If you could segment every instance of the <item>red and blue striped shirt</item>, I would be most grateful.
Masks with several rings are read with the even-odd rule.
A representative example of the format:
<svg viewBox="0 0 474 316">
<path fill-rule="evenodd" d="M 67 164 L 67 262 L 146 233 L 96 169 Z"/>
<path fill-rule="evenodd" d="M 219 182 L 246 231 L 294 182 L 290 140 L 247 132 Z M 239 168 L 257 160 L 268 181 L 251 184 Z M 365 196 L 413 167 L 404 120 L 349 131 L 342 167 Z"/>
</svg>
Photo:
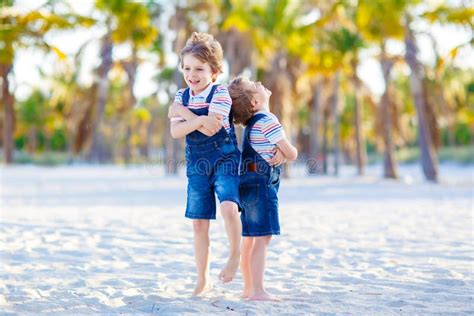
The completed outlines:
<svg viewBox="0 0 474 316">
<path fill-rule="evenodd" d="M 264 114 L 265 116 L 261 118 L 255 123 L 250 132 L 249 141 L 250 139 L 250 144 L 254 150 L 258 153 L 268 162 L 272 159 L 275 154 L 277 143 L 286 137 L 284 131 L 283 127 L 280 123 L 277 117 L 273 114 L 267 111 L 260 111 L 254 114 Z"/>
</svg>

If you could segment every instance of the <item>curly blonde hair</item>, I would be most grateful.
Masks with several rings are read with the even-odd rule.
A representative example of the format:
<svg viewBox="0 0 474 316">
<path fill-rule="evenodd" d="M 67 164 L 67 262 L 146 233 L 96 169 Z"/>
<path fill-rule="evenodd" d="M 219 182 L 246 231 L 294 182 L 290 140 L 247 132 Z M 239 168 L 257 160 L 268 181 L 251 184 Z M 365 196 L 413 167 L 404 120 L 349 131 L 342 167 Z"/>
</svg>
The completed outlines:
<svg viewBox="0 0 474 316">
<path fill-rule="evenodd" d="M 243 82 L 244 77 L 238 77 L 231 82 L 228 86 L 228 90 L 232 101 L 232 108 L 235 124 L 241 124 L 246 126 L 249 120 L 257 111 L 253 107 L 252 101 L 256 92 L 251 90 L 245 89 Z"/>
<path fill-rule="evenodd" d="M 185 47 L 181 50 L 180 55 L 180 63 L 181 69 L 183 66 L 183 59 L 185 55 L 190 54 L 198 59 L 202 62 L 210 65 L 213 75 L 213 81 L 217 80 L 217 75 L 223 73 L 223 52 L 221 44 L 211 35 L 207 33 L 203 33 L 193 32 L 191 36 L 187 41 Z"/>
</svg>

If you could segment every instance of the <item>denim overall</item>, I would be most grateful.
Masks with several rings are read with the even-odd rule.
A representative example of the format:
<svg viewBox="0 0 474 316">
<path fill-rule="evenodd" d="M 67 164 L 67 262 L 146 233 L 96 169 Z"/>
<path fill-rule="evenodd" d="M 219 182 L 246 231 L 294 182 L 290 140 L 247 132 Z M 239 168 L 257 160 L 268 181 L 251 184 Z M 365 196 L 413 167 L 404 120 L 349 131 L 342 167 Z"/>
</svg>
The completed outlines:
<svg viewBox="0 0 474 316">
<path fill-rule="evenodd" d="M 252 237 L 272 235 L 280 235 L 280 228 L 278 216 L 278 199 L 277 194 L 279 189 L 281 168 L 279 166 L 275 167 L 270 166 L 253 148 L 250 143 L 250 132 L 256 122 L 266 116 L 263 114 L 255 114 L 249 121 L 244 133 L 243 145 L 242 147 L 241 178 L 240 191 L 242 207 L 241 213 L 242 231 L 242 236 Z"/>
<path fill-rule="evenodd" d="M 186 217 L 193 219 L 216 219 L 216 204 L 215 193 L 220 202 L 227 201 L 233 201 L 240 207 L 239 188 L 239 173 L 240 155 L 234 130 L 232 110 L 229 115 L 229 119 L 231 130 L 229 134 L 223 126 L 215 135 L 209 137 L 196 130 L 186 136 L 186 148 L 185 153 L 187 165 L 186 173 L 188 178 Z M 190 90 L 188 87 L 183 93 L 182 102 L 183 106 L 189 106 Z M 208 108 L 201 109 L 188 109 L 199 116 L 208 114 Z M 214 85 L 205 102 L 210 104 L 213 96 L 218 85 Z"/>
</svg>

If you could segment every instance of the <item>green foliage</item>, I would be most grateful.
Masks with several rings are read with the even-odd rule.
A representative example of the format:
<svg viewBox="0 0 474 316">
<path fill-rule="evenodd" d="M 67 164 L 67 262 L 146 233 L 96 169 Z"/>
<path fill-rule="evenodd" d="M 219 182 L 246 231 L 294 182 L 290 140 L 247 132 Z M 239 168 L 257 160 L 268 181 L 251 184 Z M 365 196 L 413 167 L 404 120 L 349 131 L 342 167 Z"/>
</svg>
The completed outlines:
<svg viewBox="0 0 474 316">
<path fill-rule="evenodd" d="M 465 25 L 472 28 L 474 23 L 474 7 L 466 7 L 462 6 L 458 7 L 453 7 L 442 4 L 435 9 L 424 13 L 423 12 L 422 16 L 432 23 L 438 22 L 445 23 L 452 23 Z"/>
<path fill-rule="evenodd" d="M 365 43 L 358 33 L 352 32 L 344 27 L 339 29 L 329 32 L 329 41 L 332 47 L 333 47 L 339 51 L 343 54 L 346 54 L 352 51 L 355 51 L 364 47 L 365 47 Z"/>
<path fill-rule="evenodd" d="M 45 123 L 46 115 L 46 100 L 44 96 L 40 90 L 35 90 L 24 102 L 20 102 L 17 107 L 17 111 L 19 120 L 29 127 L 36 126 L 40 126 Z"/>
<path fill-rule="evenodd" d="M 174 74 L 176 70 L 177 69 L 173 68 L 168 67 L 168 68 L 161 69 L 163 70 L 158 74 L 158 80 L 172 81 L 173 79 Z"/>
<path fill-rule="evenodd" d="M 158 34 L 158 30 L 152 23 L 150 13 L 146 5 L 138 2 L 132 2 L 124 0 L 96 0 L 96 7 L 106 13 L 111 18 L 112 36 L 113 40 L 117 43 L 122 43 L 130 41 L 137 47 L 148 47 L 155 41 Z"/>
<path fill-rule="evenodd" d="M 51 137 L 51 150 L 56 151 L 63 151 L 67 149 L 67 140 L 66 133 L 65 129 L 55 129 Z"/>
<path fill-rule="evenodd" d="M 387 38 L 395 38 L 400 39 L 403 37 L 404 31 L 402 24 L 403 15 L 409 3 L 409 0 L 383 1 L 361 0 L 358 3 L 356 15 L 356 23 L 358 28 L 367 39 L 371 41 L 380 42 Z"/>
<path fill-rule="evenodd" d="M 21 150 L 25 148 L 26 142 L 26 135 L 23 134 L 18 137 L 15 138 L 15 148 L 19 150 Z"/>
<path fill-rule="evenodd" d="M 466 145 L 471 143 L 472 141 L 472 137 L 471 132 L 468 125 L 464 123 L 459 123 L 461 124 L 456 124 L 455 134 L 455 138 L 456 144 L 461 145 Z"/>
</svg>

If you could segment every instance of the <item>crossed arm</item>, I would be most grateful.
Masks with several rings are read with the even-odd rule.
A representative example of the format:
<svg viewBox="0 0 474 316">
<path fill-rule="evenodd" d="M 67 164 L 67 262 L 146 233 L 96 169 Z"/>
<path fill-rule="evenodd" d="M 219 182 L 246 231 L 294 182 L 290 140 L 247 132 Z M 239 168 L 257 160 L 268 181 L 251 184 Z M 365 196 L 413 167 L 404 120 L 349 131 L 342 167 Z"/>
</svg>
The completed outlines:
<svg viewBox="0 0 474 316">
<path fill-rule="evenodd" d="M 179 138 L 183 137 L 196 130 L 199 131 L 207 136 L 212 136 L 218 132 L 222 126 L 223 115 L 221 115 L 210 112 L 208 116 L 199 116 L 195 114 L 191 111 L 185 107 L 178 103 L 174 103 L 169 107 L 168 117 L 170 118 L 179 116 L 185 119 L 185 121 L 177 121 L 171 122 L 171 136 L 174 138 Z"/>
</svg>

